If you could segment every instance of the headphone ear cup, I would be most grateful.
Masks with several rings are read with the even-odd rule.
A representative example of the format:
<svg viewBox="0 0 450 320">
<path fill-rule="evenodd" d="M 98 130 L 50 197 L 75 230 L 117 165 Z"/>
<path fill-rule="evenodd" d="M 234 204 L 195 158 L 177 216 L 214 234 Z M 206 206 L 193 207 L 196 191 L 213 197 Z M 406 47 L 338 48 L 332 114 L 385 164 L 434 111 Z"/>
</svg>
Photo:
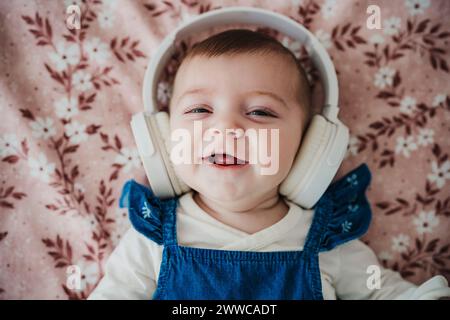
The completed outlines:
<svg viewBox="0 0 450 320">
<path fill-rule="evenodd" d="M 155 124 L 156 124 L 155 132 L 159 135 L 159 139 L 162 143 L 160 147 L 162 154 L 163 159 L 173 187 L 175 191 L 176 195 L 180 195 L 189 191 L 190 191 L 190 187 L 184 183 L 181 179 L 178 178 L 174 169 L 172 161 L 170 159 L 170 152 L 171 148 L 170 137 L 170 123 L 169 116 L 167 112 L 159 112 L 154 115 Z"/>
<path fill-rule="evenodd" d="M 305 208 L 312 208 L 322 195 L 331 182 L 339 167 L 347 148 L 348 140 L 348 129 L 343 125 L 338 125 L 330 122 L 321 115 L 317 114 L 313 118 L 302 140 L 300 148 L 296 156 L 291 169 L 285 180 L 281 183 L 279 192 L 290 200 Z M 329 155 L 333 153 L 338 160 L 334 163 L 329 161 Z"/>
</svg>

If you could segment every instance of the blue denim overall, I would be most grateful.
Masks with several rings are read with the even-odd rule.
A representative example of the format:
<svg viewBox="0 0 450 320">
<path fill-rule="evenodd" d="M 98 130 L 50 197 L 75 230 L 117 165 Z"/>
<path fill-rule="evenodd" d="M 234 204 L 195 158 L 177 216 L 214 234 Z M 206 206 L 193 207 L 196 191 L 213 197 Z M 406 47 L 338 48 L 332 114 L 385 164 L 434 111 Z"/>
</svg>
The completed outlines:
<svg viewBox="0 0 450 320">
<path fill-rule="evenodd" d="M 371 174 L 366 163 L 361 165 L 330 185 L 327 190 L 314 207 L 314 216 L 302 250 L 291 251 L 262 252 L 221 250 L 180 246 L 177 241 L 176 226 L 176 210 L 179 198 L 162 200 L 153 195 L 151 189 L 132 180 L 127 181 L 123 189 L 119 206 L 128 208 L 130 220 L 134 228 L 151 240 L 164 246 L 157 287 L 152 299 L 242 299 L 267 300 L 284 299 L 289 300 L 306 299 L 310 300 L 323 299 L 318 256 L 319 252 L 330 250 L 341 244 L 361 236 L 367 231 L 371 218 L 371 209 L 365 193 L 371 179 Z"/>
</svg>

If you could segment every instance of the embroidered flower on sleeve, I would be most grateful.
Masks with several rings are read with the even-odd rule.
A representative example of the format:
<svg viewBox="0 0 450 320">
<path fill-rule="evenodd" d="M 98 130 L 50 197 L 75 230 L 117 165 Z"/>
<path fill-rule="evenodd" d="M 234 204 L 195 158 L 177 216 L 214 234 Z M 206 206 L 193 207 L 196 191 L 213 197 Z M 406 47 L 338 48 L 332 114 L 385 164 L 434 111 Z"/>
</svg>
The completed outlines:
<svg viewBox="0 0 450 320">
<path fill-rule="evenodd" d="M 349 232 L 352 226 L 352 222 L 350 222 L 346 220 L 347 221 L 345 221 L 341 224 L 342 230 L 342 232 Z"/>
<path fill-rule="evenodd" d="M 351 205 L 347 205 L 349 206 L 347 207 L 349 211 L 353 213 L 357 211 L 359 209 L 359 205 L 357 204 L 349 204 Z"/>
<path fill-rule="evenodd" d="M 357 186 L 358 184 L 357 178 L 357 174 L 352 174 L 351 176 L 347 177 L 346 181 L 353 187 Z"/>
<path fill-rule="evenodd" d="M 151 211 L 149 207 L 148 208 L 147 200 L 146 202 L 145 200 L 144 205 L 141 209 L 143 214 L 143 218 L 146 219 L 150 217 Z"/>
</svg>

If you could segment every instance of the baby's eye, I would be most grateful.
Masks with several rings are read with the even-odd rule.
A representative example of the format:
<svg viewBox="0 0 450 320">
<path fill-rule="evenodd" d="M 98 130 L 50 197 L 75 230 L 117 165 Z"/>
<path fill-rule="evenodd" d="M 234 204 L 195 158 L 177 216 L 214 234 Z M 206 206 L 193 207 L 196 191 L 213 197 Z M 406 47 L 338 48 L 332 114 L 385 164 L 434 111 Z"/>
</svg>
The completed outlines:
<svg viewBox="0 0 450 320">
<path fill-rule="evenodd" d="M 196 107 L 192 108 L 186 111 L 185 113 L 205 113 L 210 111 L 205 108 L 201 107 Z"/>
<path fill-rule="evenodd" d="M 258 109 L 256 110 L 250 111 L 250 112 L 246 114 L 251 115 L 252 115 L 268 117 L 276 117 L 276 115 L 269 111 L 264 109 Z"/>
</svg>

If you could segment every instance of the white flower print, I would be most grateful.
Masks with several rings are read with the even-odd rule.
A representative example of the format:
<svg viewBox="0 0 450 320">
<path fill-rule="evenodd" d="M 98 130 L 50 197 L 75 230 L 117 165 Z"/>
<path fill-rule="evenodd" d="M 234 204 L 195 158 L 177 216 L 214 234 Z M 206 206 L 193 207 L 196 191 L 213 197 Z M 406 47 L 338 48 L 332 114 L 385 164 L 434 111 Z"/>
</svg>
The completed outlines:
<svg viewBox="0 0 450 320">
<path fill-rule="evenodd" d="M 113 8 L 116 6 L 117 2 L 117 0 L 102 0 L 102 4 L 106 7 Z"/>
<path fill-rule="evenodd" d="M 331 39 L 331 35 L 321 29 L 320 29 L 316 31 L 315 35 L 316 37 L 326 49 L 330 48 L 332 46 Z"/>
<path fill-rule="evenodd" d="M 79 62 L 80 58 L 80 52 L 78 46 L 75 44 L 69 44 L 66 46 L 65 42 L 61 41 L 56 44 L 56 52 L 50 52 L 49 56 L 51 60 L 54 64 L 57 71 L 62 71 L 66 69 L 68 65 L 75 65 Z"/>
<path fill-rule="evenodd" d="M 74 121 L 65 125 L 65 129 L 66 135 L 70 138 L 70 142 L 74 144 L 78 144 L 83 141 L 87 140 L 88 136 L 86 132 L 86 125 L 82 124 L 78 122 Z"/>
<path fill-rule="evenodd" d="M 9 86 L 11 91 L 15 94 L 17 94 L 17 92 L 19 89 L 20 88 L 18 83 L 17 82 L 17 81 L 12 80 L 14 81 L 9 82 L 8 85 Z"/>
<path fill-rule="evenodd" d="M 161 82 L 158 84 L 157 95 L 157 99 L 163 104 L 167 104 L 170 98 L 172 93 L 172 89 L 169 83 L 165 82 Z"/>
<path fill-rule="evenodd" d="M 54 173 L 55 168 L 55 164 L 53 163 L 48 163 L 46 156 L 42 153 L 40 153 L 37 159 L 35 159 L 30 157 L 28 161 L 28 164 L 31 170 L 31 175 L 38 178 L 42 181 L 48 183 L 50 180 L 50 175 Z"/>
<path fill-rule="evenodd" d="M 432 104 L 432 107 L 438 107 L 441 103 L 445 102 L 447 97 L 446 98 L 446 94 L 439 94 L 435 96 Z"/>
<path fill-rule="evenodd" d="M 410 15 L 413 16 L 418 14 L 422 14 L 424 11 L 424 9 L 427 9 L 430 5 L 430 0 L 405 0 L 405 5 L 407 8 Z"/>
<path fill-rule="evenodd" d="M 84 47 L 90 59 L 98 63 L 99 64 L 103 64 L 107 62 L 111 55 L 108 44 L 107 44 L 103 42 L 97 37 L 87 40 Z"/>
<path fill-rule="evenodd" d="M 72 77 L 72 82 L 76 90 L 80 91 L 81 92 L 87 91 L 93 88 L 93 85 L 91 81 L 91 75 L 81 70 L 80 70 L 76 72 L 75 72 Z"/>
<path fill-rule="evenodd" d="M 133 167 L 138 168 L 140 165 L 140 160 L 138 152 L 136 148 L 122 148 L 121 150 L 121 154 L 116 157 L 115 161 L 116 163 L 124 165 L 124 170 L 125 172 L 129 172 Z"/>
<path fill-rule="evenodd" d="M 429 129 L 423 128 L 424 129 L 420 129 L 419 134 L 417 138 L 417 141 L 418 145 L 422 146 L 426 146 L 432 144 L 434 141 L 433 136 L 434 138 L 434 131 L 433 129 Z"/>
<path fill-rule="evenodd" d="M 401 253 L 407 251 L 408 248 L 410 243 L 410 237 L 407 235 L 403 234 L 399 234 L 397 237 L 393 237 L 392 240 L 392 250 Z"/>
<path fill-rule="evenodd" d="M 425 233 L 431 233 L 434 227 L 436 227 L 439 223 L 439 218 L 435 216 L 435 211 L 432 210 L 432 211 L 425 212 L 427 211 L 422 211 L 420 212 L 418 217 L 414 218 L 413 222 L 416 227 L 417 232 L 421 235 Z"/>
<path fill-rule="evenodd" d="M 371 36 L 369 40 L 369 42 L 376 45 L 384 43 L 385 39 L 380 34 L 376 34 L 372 36 Z"/>
<path fill-rule="evenodd" d="M 383 23 L 383 32 L 388 35 L 395 35 L 399 32 L 401 25 L 401 19 L 398 17 L 391 17 L 389 18 L 384 20 Z"/>
<path fill-rule="evenodd" d="M 114 15 L 114 11 L 110 9 L 103 9 L 98 15 L 98 22 L 101 28 L 104 29 L 108 29 L 112 27 L 114 23 L 115 18 Z"/>
<path fill-rule="evenodd" d="M 393 259 L 393 255 L 390 252 L 386 251 L 381 251 L 378 255 L 379 260 L 383 262 L 385 262 L 389 261 Z"/>
<path fill-rule="evenodd" d="M 45 118 L 37 117 L 35 121 L 31 122 L 30 125 L 32 129 L 32 135 L 37 138 L 43 138 L 44 140 L 48 139 L 56 134 L 56 130 L 54 126 L 53 125 L 54 122 L 52 118 L 47 117 Z"/>
<path fill-rule="evenodd" d="M 329 18 L 334 15 L 335 11 L 336 0 L 326 0 L 321 10 L 322 16 L 325 18 Z"/>
<path fill-rule="evenodd" d="M 293 6 L 301 6 L 303 2 L 303 0 L 291 0 L 292 7 Z"/>
<path fill-rule="evenodd" d="M 409 158 L 410 156 L 410 152 L 416 150 L 418 148 L 413 136 L 407 136 L 406 138 L 404 137 L 398 137 L 396 141 L 396 145 L 395 152 L 396 154 L 401 153 L 406 157 Z"/>
<path fill-rule="evenodd" d="M 349 139 L 348 149 L 346 154 L 346 158 L 347 157 L 351 155 L 355 156 L 358 152 L 359 145 L 359 141 L 355 136 L 351 135 Z"/>
<path fill-rule="evenodd" d="M 375 86 L 376 86 L 382 89 L 386 87 L 386 85 L 391 86 L 393 82 L 393 78 L 396 72 L 394 69 L 387 67 L 381 67 L 375 75 L 375 78 L 374 82 Z"/>
<path fill-rule="evenodd" d="M 435 183 L 438 188 L 442 188 L 445 184 L 447 179 L 450 179 L 450 160 L 446 160 L 441 166 L 438 166 L 438 163 L 435 161 L 432 162 L 432 172 L 426 176 L 428 177 L 427 178 L 430 182 Z"/>
<path fill-rule="evenodd" d="M 81 9 L 83 2 L 82 0 L 64 0 L 65 7 L 67 7 L 71 5 L 75 5 L 80 7 Z"/>
<path fill-rule="evenodd" d="M 99 278 L 99 272 L 100 272 L 99 268 L 98 263 L 94 262 L 86 262 L 83 260 L 79 260 L 76 264 L 80 269 L 81 276 L 81 280 L 80 284 L 81 284 L 80 290 L 83 291 L 85 290 L 87 285 L 95 285 Z"/>
<path fill-rule="evenodd" d="M 74 190 L 80 192 L 78 193 L 84 194 L 86 190 L 85 191 L 85 187 L 81 184 L 79 183 L 75 183 L 74 186 Z"/>
<path fill-rule="evenodd" d="M 293 53 L 296 58 L 300 58 L 301 55 L 302 45 L 299 41 L 294 41 L 289 38 L 289 37 L 284 37 L 281 42 L 283 45 L 285 47 Z"/>
<path fill-rule="evenodd" d="M 410 115 L 415 111 L 416 107 L 416 99 L 413 98 L 409 96 L 405 96 L 400 103 L 400 111 L 403 113 Z"/>
<path fill-rule="evenodd" d="M 91 215 L 86 219 L 85 220 L 85 221 L 88 225 L 90 228 L 95 229 L 97 227 L 98 223 L 98 221 L 96 217 L 92 215 Z"/>
<path fill-rule="evenodd" d="M 1 158 L 16 154 L 16 151 L 19 146 L 19 142 L 16 135 L 14 134 L 6 134 L 1 137 L 0 138 L 0 156 Z"/>
<path fill-rule="evenodd" d="M 77 101 L 74 99 L 69 100 L 67 97 L 65 97 L 55 102 L 54 106 L 56 111 L 57 116 L 62 119 L 68 119 L 78 114 L 79 110 L 78 111 Z"/>
</svg>

